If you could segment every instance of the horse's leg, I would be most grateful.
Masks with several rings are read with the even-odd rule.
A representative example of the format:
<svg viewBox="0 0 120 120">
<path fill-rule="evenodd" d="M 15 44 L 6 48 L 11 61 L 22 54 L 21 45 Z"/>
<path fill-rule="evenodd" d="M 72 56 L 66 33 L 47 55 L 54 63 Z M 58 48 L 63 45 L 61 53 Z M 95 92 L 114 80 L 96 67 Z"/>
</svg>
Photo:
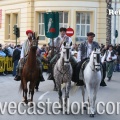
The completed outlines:
<svg viewBox="0 0 120 120">
<path fill-rule="evenodd" d="M 99 84 L 94 88 L 93 95 L 93 105 L 92 106 L 95 114 L 95 105 L 97 93 L 99 88 Z"/>
<path fill-rule="evenodd" d="M 60 110 L 62 111 L 63 109 L 63 103 L 62 96 L 61 85 L 59 85 L 58 88 L 59 102 L 61 106 Z"/>
<path fill-rule="evenodd" d="M 54 91 L 59 91 L 57 90 L 57 86 L 55 80 L 56 79 L 53 79 L 54 85 Z"/>
<path fill-rule="evenodd" d="M 94 111 L 92 107 L 93 102 L 92 95 L 92 87 L 88 84 L 86 84 L 87 91 L 88 93 L 89 101 L 89 105 L 90 117 L 94 117 Z"/>
<path fill-rule="evenodd" d="M 29 91 L 28 89 L 29 93 L 28 91 L 29 95 L 29 99 L 30 97 L 30 83 L 29 86 Z"/>
<path fill-rule="evenodd" d="M 82 93 L 83 101 L 83 106 L 84 104 L 83 108 L 84 110 L 88 109 L 86 108 L 85 99 L 85 90 L 84 86 L 81 86 Z"/>
<path fill-rule="evenodd" d="M 65 111 L 67 115 L 68 113 L 68 109 L 67 111 L 68 107 L 68 103 L 69 93 L 71 85 L 71 81 L 70 80 L 67 84 L 66 82 L 65 91 Z"/>
<path fill-rule="evenodd" d="M 27 87 L 27 83 L 25 79 L 23 79 L 24 88 L 23 92 L 24 90 L 23 96 L 25 93 L 24 99 L 25 97 L 25 101 L 23 101 L 27 104 L 28 104 L 27 95 L 28 90 Z"/>
<path fill-rule="evenodd" d="M 33 106 L 33 101 L 34 91 L 35 83 L 30 82 L 30 90 L 31 96 L 30 103 L 30 107 Z"/>
<path fill-rule="evenodd" d="M 22 102 L 25 102 L 24 90 L 23 88 L 23 97 Z"/>
<path fill-rule="evenodd" d="M 22 78 L 21 81 L 21 89 L 23 90 L 23 95 L 22 102 L 25 102 L 25 94 L 24 93 L 25 93 L 24 89 L 24 85 L 22 81 Z"/>
<path fill-rule="evenodd" d="M 38 93 L 38 89 L 40 82 L 40 81 L 38 80 L 35 87 L 35 88 Z"/>
</svg>

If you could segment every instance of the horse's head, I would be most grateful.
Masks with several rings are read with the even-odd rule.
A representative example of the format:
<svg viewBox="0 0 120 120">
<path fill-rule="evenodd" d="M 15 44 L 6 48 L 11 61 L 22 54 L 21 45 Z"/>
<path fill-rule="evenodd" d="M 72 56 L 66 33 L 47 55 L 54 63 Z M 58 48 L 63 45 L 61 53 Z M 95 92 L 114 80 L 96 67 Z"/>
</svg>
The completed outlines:
<svg viewBox="0 0 120 120">
<path fill-rule="evenodd" d="M 36 38 L 35 35 L 32 39 L 32 41 L 30 43 L 30 49 L 35 50 L 37 50 L 39 37 Z"/>
<path fill-rule="evenodd" d="M 94 70 L 99 71 L 101 67 L 100 65 L 101 61 L 100 54 L 101 54 L 100 49 L 96 49 L 95 47 L 94 51 L 93 51 L 91 56 L 93 60 Z"/>
<path fill-rule="evenodd" d="M 64 46 L 62 50 L 62 55 L 61 55 L 64 61 L 64 65 L 69 63 L 71 51 L 72 41 L 71 43 L 67 42 L 64 42 Z"/>
</svg>

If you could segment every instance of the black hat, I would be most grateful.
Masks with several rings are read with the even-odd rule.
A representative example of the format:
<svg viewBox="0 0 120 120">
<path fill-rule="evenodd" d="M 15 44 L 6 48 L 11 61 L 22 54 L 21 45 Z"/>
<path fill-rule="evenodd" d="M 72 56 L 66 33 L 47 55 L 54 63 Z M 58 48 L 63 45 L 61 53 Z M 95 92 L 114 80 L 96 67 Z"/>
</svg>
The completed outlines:
<svg viewBox="0 0 120 120">
<path fill-rule="evenodd" d="M 61 33 L 63 31 L 66 32 L 66 28 L 61 27 L 60 30 Z"/>
<path fill-rule="evenodd" d="M 93 32 L 89 32 L 88 34 L 87 32 L 87 36 L 91 36 L 95 37 L 95 34 Z"/>
<path fill-rule="evenodd" d="M 107 48 L 112 47 L 113 49 L 113 45 L 111 44 L 107 46 L 109 47 Z"/>
<path fill-rule="evenodd" d="M 15 46 L 18 47 L 20 47 L 20 45 Z"/>
</svg>

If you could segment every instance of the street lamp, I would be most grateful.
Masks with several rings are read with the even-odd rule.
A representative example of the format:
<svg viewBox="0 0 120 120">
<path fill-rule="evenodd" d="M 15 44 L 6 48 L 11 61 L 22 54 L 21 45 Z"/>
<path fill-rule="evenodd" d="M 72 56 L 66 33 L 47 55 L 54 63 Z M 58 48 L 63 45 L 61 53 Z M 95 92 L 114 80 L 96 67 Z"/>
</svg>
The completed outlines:
<svg viewBox="0 0 120 120">
<path fill-rule="evenodd" d="M 107 5 L 107 9 L 106 14 L 107 12 L 106 19 L 106 24 L 107 22 L 106 31 L 106 45 L 112 44 L 111 43 L 111 15 L 109 15 L 109 10 L 107 10 L 113 8 L 111 7 L 112 1 L 113 0 L 106 0 Z"/>
</svg>

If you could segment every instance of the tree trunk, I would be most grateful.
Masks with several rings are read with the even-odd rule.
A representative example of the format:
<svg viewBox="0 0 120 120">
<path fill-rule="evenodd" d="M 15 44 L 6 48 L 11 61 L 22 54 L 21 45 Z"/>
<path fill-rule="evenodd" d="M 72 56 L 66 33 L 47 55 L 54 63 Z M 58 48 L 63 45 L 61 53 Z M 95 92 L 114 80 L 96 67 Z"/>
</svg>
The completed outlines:
<svg viewBox="0 0 120 120">
<path fill-rule="evenodd" d="M 112 0 L 111 1 L 111 2 L 107 3 L 107 11 L 106 10 L 107 13 L 106 18 L 107 22 L 106 20 L 107 25 L 106 32 L 106 45 L 112 44 L 111 43 L 111 15 L 109 15 L 109 10 L 108 9 L 112 8 L 111 7 L 112 1 Z"/>
</svg>

